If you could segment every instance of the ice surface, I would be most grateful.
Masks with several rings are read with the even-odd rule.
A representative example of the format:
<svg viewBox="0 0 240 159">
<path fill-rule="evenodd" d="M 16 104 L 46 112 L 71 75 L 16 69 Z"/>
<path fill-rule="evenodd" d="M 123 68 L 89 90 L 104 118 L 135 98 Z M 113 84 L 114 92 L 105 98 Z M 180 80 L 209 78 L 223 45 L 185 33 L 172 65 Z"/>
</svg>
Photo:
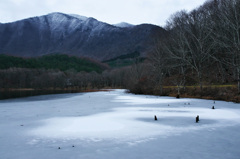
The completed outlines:
<svg viewBox="0 0 240 159">
<path fill-rule="evenodd" d="M 211 100 L 189 99 L 179 99 L 168 97 L 162 97 L 139 95 L 126 94 L 123 90 L 115 90 L 108 92 L 102 92 L 54 95 L 48 95 L 0 101 L 0 150 L 1 158 L 17 159 L 68 158 L 171 158 L 198 158 L 239 159 L 240 154 L 239 150 L 240 142 L 239 134 L 240 128 L 240 105 L 229 102 L 216 101 L 215 103 Z M 198 114 L 200 117 L 200 122 L 196 123 L 195 118 Z M 154 119 L 154 114 L 159 118 L 156 122 Z M 214 105 L 216 109 L 210 109 Z"/>
<path fill-rule="evenodd" d="M 84 139 L 94 138 L 102 140 L 103 139 L 117 139 L 120 143 L 120 141 L 133 140 L 141 138 L 146 138 L 164 135 L 167 136 L 188 131 L 222 126 L 231 124 L 239 123 L 240 116 L 234 112 L 227 110 L 217 110 L 213 113 L 208 111 L 210 109 L 202 108 L 167 108 L 140 108 L 137 107 L 133 108 L 122 108 L 114 109 L 113 112 L 103 113 L 82 117 L 69 117 L 53 118 L 47 119 L 43 121 L 43 126 L 32 130 L 30 134 L 43 137 L 63 139 L 63 138 Z M 198 126 L 194 122 L 194 118 L 196 114 L 200 115 L 202 121 Z M 158 122 L 153 122 L 153 118 L 154 114 L 158 116 L 159 120 Z M 138 119 L 144 118 L 147 122 Z M 174 124 L 170 124 L 168 123 L 174 121 Z M 178 122 L 181 122 L 181 127 L 180 125 Z M 185 119 L 181 119 L 184 117 Z"/>
</svg>

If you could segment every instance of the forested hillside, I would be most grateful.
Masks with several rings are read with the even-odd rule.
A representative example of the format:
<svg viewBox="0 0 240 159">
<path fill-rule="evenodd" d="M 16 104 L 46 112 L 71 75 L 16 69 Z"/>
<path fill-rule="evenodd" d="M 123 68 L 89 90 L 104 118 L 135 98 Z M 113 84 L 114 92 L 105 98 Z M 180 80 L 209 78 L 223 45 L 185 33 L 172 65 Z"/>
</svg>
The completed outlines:
<svg viewBox="0 0 240 159">
<path fill-rule="evenodd" d="M 78 72 L 82 71 L 89 72 L 95 71 L 96 72 L 100 73 L 104 70 L 107 69 L 107 65 L 105 65 L 99 62 L 84 58 L 80 58 L 73 56 L 64 55 L 60 54 L 55 54 L 51 55 L 47 55 L 37 58 L 26 58 L 16 57 L 4 55 L 0 55 L 0 69 L 7 69 L 12 67 L 23 68 L 28 68 L 32 69 L 34 68 L 38 69 L 42 68 L 47 69 L 58 69 L 62 71 L 64 71 L 72 69 L 77 71 Z"/>
</svg>

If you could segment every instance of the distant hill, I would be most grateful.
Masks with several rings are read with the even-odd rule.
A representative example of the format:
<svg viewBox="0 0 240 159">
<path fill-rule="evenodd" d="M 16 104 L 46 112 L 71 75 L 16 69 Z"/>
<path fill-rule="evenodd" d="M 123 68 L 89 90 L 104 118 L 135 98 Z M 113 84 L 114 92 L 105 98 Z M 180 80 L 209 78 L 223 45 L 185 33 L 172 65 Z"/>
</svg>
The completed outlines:
<svg viewBox="0 0 240 159">
<path fill-rule="evenodd" d="M 143 57 L 141 57 L 139 52 L 134 52 L 126 55 L 122 55 L 112 59 L 104 61 L 103 62 L 107 64 L 112 68 L 119 68 L 132 65 L 133 64 L 138 62 L 142 62 L 146 59 Z"/>
<path fill-rule="evenodd" d="M 52 13 L 47 15 L 22 20 L 10 23 L 0 24 L 0 54 L 12 55 L 22 57 L 37 57 L 57 52 L 61 54 L 65 54 L 83 57 L 87 57 L 102 61 L 105 60 L 109 60 L 124 55 L 130 54 L 134 52 L 139 52 L 141 56 L 144 56 L 152 47 L 157 39 L 162 37 L 167 32 L 162 28 L 151 24 L 133 25 L 122 23 L 116 25 L 112 25 L 101 22 L 95 19 L 77 15 L 71 15 L 60 13 Z"/>
</svg>

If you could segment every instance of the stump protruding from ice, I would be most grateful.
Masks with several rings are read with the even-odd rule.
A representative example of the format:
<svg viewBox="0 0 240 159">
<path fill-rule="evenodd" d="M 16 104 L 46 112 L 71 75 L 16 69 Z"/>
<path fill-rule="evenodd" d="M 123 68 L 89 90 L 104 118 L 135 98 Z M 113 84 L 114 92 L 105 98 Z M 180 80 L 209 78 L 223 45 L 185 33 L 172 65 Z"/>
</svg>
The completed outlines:
<svg viewBox="0 0 240 159">
<path fill-rule="evenodd" d="M 199 121 L 199 115 L 197 115 L 196 119 L 196 123 L 200 122 Z"/>
<path fill-rule="evenodd" d="M 178 93 L 176 97 L 178 100 L 180 97 L 180 95 Z"/>
<path fill-rule="evenodd" d="M 214 105 L 213 107 L 212 105 L 212 109 L 215 109 Z"/>
<path fill-rule="evenodd" d="M 61 149 L 61 147 L 58 147 L 58 149 Z"/>
<path fill-rule="evenodd" d="M 155 121 L 158 120 L 156 115 L 155 114 L 154 119 Z"/>
</svg>

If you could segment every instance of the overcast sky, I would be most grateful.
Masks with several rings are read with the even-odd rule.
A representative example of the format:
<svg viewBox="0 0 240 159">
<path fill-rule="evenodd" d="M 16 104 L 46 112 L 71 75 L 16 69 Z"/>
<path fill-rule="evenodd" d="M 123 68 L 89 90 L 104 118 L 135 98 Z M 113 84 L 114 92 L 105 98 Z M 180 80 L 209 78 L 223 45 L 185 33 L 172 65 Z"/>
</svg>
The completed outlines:
<svg viewBox="0 0 240 159">
<path fill-rule="evenodd" d="M 133 24 L 149 23 L 164 26 L 166 21 L 170 16 L 172 14 L 176 12 L 184 9 L 189 11 L 203 4 L 207 0 L 0 0 L 0 22 L 2 23 L 11 22 L 25 18 L 43 15 L 54 12 L 60 12 L 67 13 L 76 14 L 89 17 L 93 17 L 101 21 L 106 22 L 110 24 L 115 24 L 121 22 L 127 22 Z"/>
</svg>

